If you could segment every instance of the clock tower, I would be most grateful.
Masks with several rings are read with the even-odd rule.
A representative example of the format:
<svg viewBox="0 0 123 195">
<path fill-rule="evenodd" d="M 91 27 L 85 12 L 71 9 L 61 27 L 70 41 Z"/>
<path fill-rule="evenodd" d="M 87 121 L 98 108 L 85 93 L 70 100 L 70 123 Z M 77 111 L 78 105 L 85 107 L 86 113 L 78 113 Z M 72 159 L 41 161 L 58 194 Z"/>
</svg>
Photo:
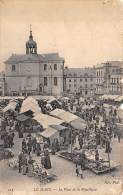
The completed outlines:
<svg viewBox="0 0 123 195">
<path fill-rule="evenodd" d="M 30 26 L 30 32 L 29 39 L 26 43 L 26 54 L 37 54 L 37 44 L 33 39 L 32 30 Z"/>
</svg>

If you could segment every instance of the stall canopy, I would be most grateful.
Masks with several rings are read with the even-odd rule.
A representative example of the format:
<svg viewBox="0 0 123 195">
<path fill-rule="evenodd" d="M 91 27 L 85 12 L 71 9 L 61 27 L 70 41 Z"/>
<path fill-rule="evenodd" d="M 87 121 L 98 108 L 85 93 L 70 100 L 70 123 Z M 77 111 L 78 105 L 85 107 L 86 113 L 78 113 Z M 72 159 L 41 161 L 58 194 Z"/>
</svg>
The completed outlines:
<svg viewBox="0 0 123 195">
<path fill-rule="evenodd" d="M 34 113 L 38 113 L 41 112 L 41 108 L 39 107 L 38 103 L 35 98 L 29 97 L 25 99 L 22 104 L 21 108 L 20 113 L 24 113 L 30 110 Z"/>
<path fill-rule="evenodd" d="M 71 113 L 61 109 L 56 109 L 52 111 L 51 110 L 50 114 L 63 120 L 68 123 L 69 123 L 78 118 L 79 117 Z"/>
<path fill-rule="evenodd" d="M 68 128 L 62 125 L 51 125 L 51 127 L 59 131 L 61 131 L 66 129 Z"/>
<path fill-rule="evenodd" d="M 80 130 L 86 127 L 86 122 L 82 119 L 76 115 L 61 109 L 56 109 L 52 111 L 49 113 L 53 116 L 58 117 L 58 118 L 63 120 L 67 123 L 71 125 L 73 127 L 79 130 Z"/>
<path fill-rule="evenodd" d="M 120 96 L 115 99 L 116 102 L 120 102 L 123 101 L 123 96 Z"/>
<path fill-rule="evenodd" d="M 114 100 L 120 96 L 118 95 L 104 95 L 100 97 L 100 99 L 105 100 Z"/>
<path fill-rule="evenodd" d="M 42 136 L 46 138 L 57 137 L 58 131 L 55 129 L 50 127 L 48 128 L 39 134 Z"/>
<path fill-rule="evenodd" d="M 122 118 L 123 120 L 123 105 L 122 103 L 118 109 L 118 113 L 117 111 L 119 118 Z"/>
<path fill-rule="evenodd" d="M 23 101 L 24 97 L 22 96 L 13 96 L 15 97 L 9 96 L 0 96 L 0 100 L 10 100 L 17 99 L 15 100 L 22 99 Z"/>
<path fill-rule="evenodd" d="M 16 107 L 18 103 L 17 101 L 11 101 L 3 110 L 4 113 L 10 110 L 15 111 Z"/>
<path fill-rule="evenodd" d="M 24 122 L 28 120 L 29 118 L 30 120 L 30 117 L 23 114 L 18 115 L 16 118 L 18 121 Z"/>
<path fill-rule="evenodd" d="M 82 130 L 86 128 L 87 125 L 86 124 L 84 120 L 80 118 L 78 118 L 76 119 L 71 122 L 71 126 L 76 129 L 78 130 Z"/>
<path fill-rule="evenodd" d="M 47 128 L 52 125 L 59 125 L 63 123 L 64 123 L 64 121 L 59 119 L 46 114 L 39 113 L 37 114 L 32 118 L 35 120 L 43 126 L 43 128 Z"/>
</svg>

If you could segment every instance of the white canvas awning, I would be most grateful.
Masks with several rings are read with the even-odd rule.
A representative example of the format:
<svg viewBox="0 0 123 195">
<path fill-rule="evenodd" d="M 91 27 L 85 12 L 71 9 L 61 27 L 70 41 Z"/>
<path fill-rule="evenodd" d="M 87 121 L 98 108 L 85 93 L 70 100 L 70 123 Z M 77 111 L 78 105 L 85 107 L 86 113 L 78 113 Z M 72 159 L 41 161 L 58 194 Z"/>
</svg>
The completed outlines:
<svg viewBox="0 0 123 195">
<path fill-rule="evenodd" d="M 119 111 L 117 113 L 119 118 L 122 118 L 123 120 L 123 104 L 121 104 L 117 111 Z"/>
<path fill-rule="evenodd" d="M 69 123 L 74 120 L 78 118 L 79 117 L 71 113 L 61 109 L 56 109 L 52 111 L 51 110 L 50 114 L 59 118 L 63 120 L 68 123 Z"/>
<path fill-rule="evenodd" d="M 50 114 L 54 116 L 58 117 L 67 111 L 63 110 L 64 109 L 56 109 L 50 112 Z"/>
<path fill-rule="evenodd" d="M 116 98 L 115 101 L 118 102 L 123 101 L 123 96 L 120 96 Z"/>
<path fill-rule="evenodd" d="M 120 96 L 118 95 L 104 95 L 99 98 L 102 99 L 105 100 L 103 99 L 110 100 L 114 100 Z"/>
<path fill-rule="evenodd" d="M 50 114 L 59 118 L 63 120 L 69 124 L 76 129 L 81 130 L 85 128 L 86 126 L 86 125 L 85 121 L 76 115 L 69 112 L 67 112 L 61 109 L 56 109 L 52 111 L 51 110 Z"/>
<path fill-rule="evenodd" d="M 42 136 L 46 138 L 52 138 L 50 137 L 54 136 L 58 134 L 58 131 L 55 129 L 50 127 L 48 128 L 39 134 Z"/>
<path fill-rule="evenodd" d="M 3 110 L 4 113 L 10 110 L 15 111 L 15 109 L 17 105 L 18 102 L 15 101 L 11 101 Z"/>
<path fill-rule="evenodd" d="M 84 120 L 80 118 L 74 120 L 70 123 L 72 127 L 78 130 L 84 130 L 86 127 L 87 126 Z"/>
<path fill-rule="evenodd" d="M 43 126 L 43 128 L 47 128 L 51 125 L 59 125 L 63 123 L 64 123 L 64 121 L 59 119 L 46 114 L 39 113 L 32 118 L 35 120 Z"/>
<path fill-rule="evenodd" d="M 22 113 L 26 112 L 30 110 L 34 113 L 38 113 L 41 112 L 41 108 L 39 107 L 38 103 L 35 98 L 29 97 L 25 99 L 22 104 L 20 111 L 20 113 Z"/>
<path fill-rule="evenodd" d="M 23 101 L 24 97 L 22 96 L 12 96 L 14 97 L 10 96 L 2 96 L 1 95 L 0 100 L 10 100 L 17 99 L 15 100 L 20 99 L 22 99 Z"/>
</svg>

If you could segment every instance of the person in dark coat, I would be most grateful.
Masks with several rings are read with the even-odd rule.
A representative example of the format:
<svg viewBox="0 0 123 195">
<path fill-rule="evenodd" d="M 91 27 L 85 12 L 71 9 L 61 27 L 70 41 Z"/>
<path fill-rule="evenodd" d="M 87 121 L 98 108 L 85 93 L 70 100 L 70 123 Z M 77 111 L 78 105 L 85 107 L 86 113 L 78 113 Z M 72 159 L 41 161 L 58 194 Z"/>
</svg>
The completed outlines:
<svg viewBox="0 0 123 195">
<path fill-rule="evenodd" d="M 84 170 L 85 168 L 85 163 L 86 159 L 85 152 L 83 150 L 82 153 L 80 157 L 80 161 L 81 169 Z"/>
<path fill-rule="evenodd" d="M 30 136 L 27 144 L 28 150 L 28 151 L 29 156 L 32 150 L 32 141 Z"/>
<path fill-rule="evenodd" d="M 51 151 L 52 155 L 55 155 L 56 151 L 55 142 L 53 142 L 51 147 Z"/>
<path fill-rule="evenodd" d="M 13 139 L 14 138 L 12 133 L 8 135 L 9 144 L 10 148 L 12 148 L 14 144 Z"/>
<path fill-rule="evenodd" d="M 26 141 L 27 140 L 23 139 L 22 144 L 22 150 L 23 152 L 27 152 L 27 146 Z"/>
<path fill-rule="evenodd" d="M 76 172 L 77 178 L 79 175 L 79 173 L 78 166 L 76 166 Z"/>
<path fill-rule="evenodd" d="M 50 158 L 49 154 L 48 156 L 45 156 L 44 163 L 44 168 L 47 169 L 51 169 L 52 168 Z"/>
<path fill-rule="evenodd" d="M 24 152 L 20 153 L 18 157 L 19 168 L 19 172 L 20 174 L 22 170 L 23 160 L 24 154 L 22 153 Z"/>
<path fill-rule="evenodd" d="M 97 149 L 95 152 L 95 160 L 98 161 L 99 161 L 99 153 Z"/>
<path fill-rule="evenodd" d="M 41 148 L 40 143 L 37 143 L 36 146 L 36 150 L 37 156 L 40 156 L 41 152 Z"/>
<path fill-rule="evenodd" d="M 35 153 L 36 152 L 36 148 L 37 142 L 36 138 L 33 138 L 32 142 L 33 152 Z"/>
</svg>

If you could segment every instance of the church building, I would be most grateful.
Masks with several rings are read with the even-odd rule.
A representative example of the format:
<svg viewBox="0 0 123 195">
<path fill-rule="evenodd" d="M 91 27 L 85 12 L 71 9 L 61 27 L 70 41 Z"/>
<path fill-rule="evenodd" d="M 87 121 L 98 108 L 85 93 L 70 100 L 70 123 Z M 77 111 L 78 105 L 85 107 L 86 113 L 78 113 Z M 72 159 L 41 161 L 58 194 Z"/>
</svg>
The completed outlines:
<svg viewBox="0 0 123 195">
<path fill-rule="evenodd" d="M 5 73 L 7 88 L 7 95 L 38 95 L 36 94 L 45 95 L 55 95 L 57 96 L 62 95 L 63 91 L 63 84 L 64 66 L 64 62 L 65 62 L 64 58 L 60 57 L 58 53 L 54 53 L 40 54 L 37 53 L 37 44 L 33 39 L 32 30 L 30 30 L 29 40 L 27 41 L 25 46 L 26 50 L 25 54 L 12 54 L 5 63 Z"/>
</svg>

